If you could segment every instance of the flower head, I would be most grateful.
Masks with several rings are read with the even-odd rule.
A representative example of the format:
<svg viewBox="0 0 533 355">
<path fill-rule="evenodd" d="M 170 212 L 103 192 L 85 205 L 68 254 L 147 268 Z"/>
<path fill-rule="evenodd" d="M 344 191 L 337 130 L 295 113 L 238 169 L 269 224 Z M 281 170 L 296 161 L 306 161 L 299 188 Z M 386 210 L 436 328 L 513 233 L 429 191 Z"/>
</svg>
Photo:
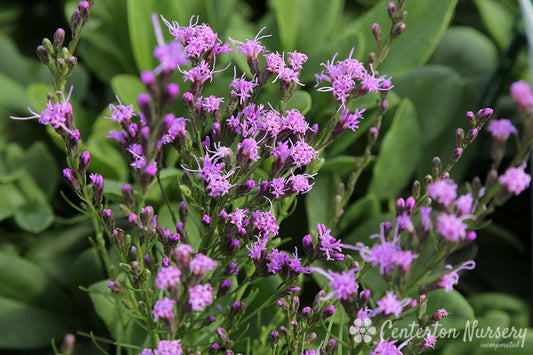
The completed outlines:
<svg viewBox="0 0 533 355">
<path fill-rule="evenodd" d="M 202 285 L 200 284 L 193 287 L 188 290 L 189 296 L 189 303 L 193 311 L 200 311 L 208 305 L 212 303 L 213 301 L 212 288 L 210 284 L 206 284 Z"/>
<path fill-rule="evenodd" d="M 505 141 L 512 134 L 516 135 L 517 131 L 516 127 L 509 121 L 511 120 L 506 119 L 494 120 L 494 119 L 490 121 L 487 129 L 497 141 Z"/>
<path fill-rule="evenodd" d="M 505 174 L 499 177 L 499 181 L 506 189 L 508 191 L 516 196 L 529 187 L 531 180 L 531 176 L 524 172 L 525 164 L 520 167 L 512 167 L 506 170 Z"/>
</svg>

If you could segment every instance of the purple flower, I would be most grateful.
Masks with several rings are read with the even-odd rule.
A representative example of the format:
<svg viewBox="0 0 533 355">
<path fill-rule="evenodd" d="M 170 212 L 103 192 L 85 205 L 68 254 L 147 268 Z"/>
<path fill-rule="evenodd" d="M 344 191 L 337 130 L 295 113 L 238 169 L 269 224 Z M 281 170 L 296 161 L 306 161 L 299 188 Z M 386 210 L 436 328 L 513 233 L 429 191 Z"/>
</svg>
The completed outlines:
<svg viewBox="0 0 533 355">
<path fill-rule="evenodd" d="M 462 195 L 454 202 L 456 209 L 460 216 L 468 215 L 472 212 L 473 204 L 473 200 L 472 196 L 469 192 L 468 194 Z"/>
<path fill-rule="evenodd" d="M 218 264 L 218 262 L 214 260 L 209 257 L 200 253 L 195 255 L 195 257 L 190 261 L 190 265 L 189 267 L 192 272 L 194 276 L 201 277 L 209 271 L 213 270 Z"/>
<path fill-rule="evenodd" d="M 231 92 L 231 94 L 239 98 L 239 104 L 244 105 L 248 98 L 250 98 L 254 88 L 258 85 L 257 82 L 257 78 L 252 79 L 252 81 L 247 81 L 245 78 L 245 72 L 240 78 L 236 78 L 234 73 L 234 78 L 229 87 L 235 88 Z"/>
<path fill-rule="evenodd" d="M 364 118 L 362 114 L 367 110 L 363 109 L 361 110 L 355 109 L 354 114 L 350 114 L 348 109 L 344 107 L 341 117 L 337 123 L 335 129 L 337 131 L 342 132 L 348 129 L 350 129 L 355 132 L 359 127 L 360 120 Z"/>
<path fill-rule="evenodd" d="M 283 128 L 292 131 L 296 135 L 304 135 L 307 131 L 309 129 L 309 125 L 304 116 L 296 109 L 291 109 L 293 110 L 285 111 L 286 117 L 282 121 Z"/>
<path fill-rule="evenodd" d="M 261 32 L 267 27 L 263 27 L 257 34 L 253 40 L 246 39 L 246 42 L 243 42 L 229 38 L 232 43 L 236 49 L 236 54 L 241 54 L 245 56 L 249 59 L 253 59 L 257 60 L 260 53 L 264 52 L 265 47 L 258 41 L 263 38 L 269 37 L 272 35 L 266 35 L 260 36 Z M 236 45 L 240 45 L 239 47 Z"/>
<path fill-rule="evenodd" d="M 279 226 L 274 213 L 269 211 L 270 212 L 265 212 L 258 210 L 252 213 L 252 222 L 254 226 L 258 229 L 260 236 L 271 236 L 273 237 L 278 235 L 279 230 Z"/>
<path fill-rule="evenodd" d="M 423 341 L 422 348 L 425 349 L 431 348 L 434 349 L 436 344 L 436 337 L 430 333 L 428 332 L 426 336 L 426 337 L 423 338 Z"/>
<path fill-rule="evenodd" d="M 230 219 L 230 223 L 236 226 L 240 229 L 241 228 L 245 229 L 248 226 L 249 222 L 248 217 L 249 210 L 245 209 L 236 208 L 235 212 L 227 215 Z"/>
<path fill-rule="evenodd" d="M 330 280 L 328 286 L 333 288 L 334 290 L 320 300 L 326 300 L 331 298 L 335 293 L 335 297 L 340 300 L 348 300 L 354 297 L 357 293 L 359 286 L 355 279 L 355 273 L 361 269 L 359 268 L 353 268 L 348 271 L 344 271 L 341 273 L 337 273 L 330 270 L 327 272 L 320 268 L 316 267 L 310 267 L 310 270 L 321 274 Z"/>
<path fill-rule="evenodd" d="M 305 143 L 303 139 L 300 140 L 290 148 L 291 154 L 292 159 L 293 157 L 294 165 L 300 168 L 311 163 L 315 159 L 318 157 L 318 152 L 312 147 L 309 144 Z"/>
<path fill-rule="evenodd" d="M 338 260 L 331 257 L 331 253 L 336 251 L 342 254 L 341 242 L 330 235 L 331 229 L 326 229 L 325 224 L 317 224 L 316 228 L 317 228 L 320 245 L 320 250 L 325 253 L 327 260 Z"/>
<path fill-rule="evenodd" d="M 239 161 L 239 157 L 243 157 L 241 159 L 256 161 L 259 160 L 260 157 L 258 153 L 259 149 L 260 148 L 255 139 L 251 138 L 245 138 L 242 143 L 238 143 L 237 148 L 239 155 L 238 154 L 238 159 Z"/>
<path fill-rule="evenodd" d="M 272 189 L 272 195 L 276 196 L 274 197 L 278 199 L 280 195 L 285 195 L 284 191 L 288 190 L 285 186 L 286 179 L 283 177 L 279 177 L 281 178 L 275 178 L 271 181 L 270 185 Z"/>
<path fill-rule="evenodd" d="M 300 71 L 303 67 L 303 65 L 308 59 L 307 55 L 296 51 L 292 52 L 289 52 L 288 55 L 289 56 L 288 63 L 292 70 L 296 71 Z"/>
<path fill-rule="evenodd" d="M 115 106 L 114 104 L 109 104 L 109 110 L 112 111 L 110 117 L 104 117 L 114 121 L 118 122 L 121 124 L 127 124 L 131 123 L 131 119 L 135 114 L 134 110 L 133 105 L 126 106 L 122 104 L 118 96 L 116 98 L 119 104 L 119 105 Z"/>
<path fill-rule="evenodd" d="M 164 144 L 172 143 L 173 142 L 179 137 L 184 137 L 187 135 L 186 124 L 188 120 L 182 117 L 178 117 L 180 118 L 175 118 L 169 128 L 167 134 L 166 134 L 162 137 L 161 142 Z"/>
<path fill-rule="evenodd" d="M 174 319 L 175 316 L 174 311 L 174 305 L 177 302 L 166 297 L 162 299 L 157 301 L 154 306 L 152 313 L 157 321 L 160 317 L 161 318 L 166 321 Z"/>
<path fill-rule="evenodd" d="M 457 242 L 465 239 L 466 235 L 467 224 L 463 223 L 463 219 L 471 217 L 470 215 L 459 217 L 453 214 L 448 214 L 445 212 L 441 212 L 437 218 L 436 231 L 443 236 L 446 241 L 451 242 Z"/>
<path fill-rule="evenodd" d="M 528 109 L 530 110 L 533 106 L 533 94 L 529 85 L 527 82 L 520 80 L 512 84 L 510 88 L 511 96 L 517 104 L 520 109 L 524 111 Z"/>
<path fill-rule="evenodd" d="M 180 340 L 160 340 L 157 344 L 157 348 L 154 353 L 154 355 L 182 355 L 183 353 L 181 342 Z"/>
<path fill-rule="evenodd" d="M 275 137 L 281 132 L 282 128 L 282 123 L 281 118 L 279 113 L 273 110 L 268 110 L 261 115 L 260 119 L 257 123 L 257 129 L 263 131 L 267 132 L 271 137 Z M 280 142 L 277 143 L 280 144 Z"/>
<path fill-rule="evenodd" d="M 374 344 L 376 344 L 375 348 L 368 354 L 373 355 L 402 355 L 402 352 L 399 350 L 407 343 L 403 343 L 398 347 L 397 348 L 394 344 L 398 341 L 397 340 L 391 341 L 386 341 L 382 339 L 380 339 L 378 343 L 374 342 Z"/>
<path fill-rule="evenodd" d="M 431 227 L 432 229 L 432 222 L 430 216 L 432 209 L 431 207 L 421 207 L 420 209 L 421 219 L 423 230 L 427 232 Z"/>
<path fill-rule="evenodd" d="M 298 194 L 301 194 L 309 192 L 314 184 L 309 184 L 309 179 L 314 177 L 317 174 L 311 174 L 313 175 L 307 174 L 291 174 L 287 181 L 289 184 L 290 190 Z"/>
<path fill-rule="evenodd" d="M 266 70 L 273 73 L 278 73 L 282 70 L 281 69 L 285 67 L 285 63 L 283 58 L 280 54 L 276 52 L 277 53 L 269 53 L 265 55 L 264 56 L 264 57 L 266 61 Z"/>
<path fill-rule="evenodd" d="M 189 303 L 193 311 L 200 311 L 205 307 L 213 302 L 212 289 L 211 284 L 207 284 L 201 285 L 201 284 L 193 287 L 188 290 L 189 296 Z"/>
<path fill-rule="evenodd" d="M 497 141 L 506 141 L 511 134 L 517 135 L 517 130 L 508 119 L 504 119 L 496 120 L 494 119 L 490 121 L 487 129 Z"/>
<path fill-rule="evenodd" d="M 158 271 L 155 283 L 158 288 L 164 290 L 174 288 L 176 288 L 180 281 L 181 275 L 181 270 L 177 267 L 172 265 L 168 267 L 160 267 Z"/>
<path fill-rule="evenodd" d="M 379 77 L 375 77 L 375 73 L 372 64 L 370 64 L 371 74 L 367 72 L 365 74 L 361 80 L 361 90 L 368 92 L 374 92 L 386 90 L 389 90 L 393 87 L 390 81 L 390 77 L 387 79 L 385 75 Z"/>
<path fill-rule="evenodd" d="M 148 348 L 144 348 L 142 352 L 138 355 L 154 355 L 154 354 L 153 350 Z"/>
<path fill-rule="evenodd" d="M 181 44 L 176 41 L 173 41 L 169 43 L 157 46 L 154 50 L 153 55 L 160 60 L 160 65 L 153 71 L 156 73 L 176 70 L 179 65 L 188 64 L 187 56 L 186 55 Z"/>
<path fill-rule="evenodd" d="M 209 68 L 209 64 L 203 59 L 198 65 L 192 68 L 188 71 L 180 71 L 183 75 L 184 81 L 191 81 L 191 85 L 195 85 L 197 84 L 202 85 L 208 80 L 212 81 L 213 71 Z"/>
<path fill-rule="evenodd" d="M 457 284 L 459 279 L 459 275 L 458 275 L 457 271 L 464 269 L 468 270 L 472 270 L 475 266 L 475 262 L 471 259 L 470 261 L 464 262 L 459 268 L 444 275 L 437 281 L 437 285 L 442 288 L 444 288 L 446 292 L 450 292 L 453 290 L 453 286 Z M 452 269 L 452 265 L 446 265 L 446 269 Z"/>
<path fill-rule="evenodd" d="M 507 169 L 504 175 L 500 176 L 498 181 L 505 187 L 508 192 L 512 193 L 516 196 L 529 187 L 531 180 L 531 176 L 524 172 L 525 167 L 525 163 L 520 167 L 511 167 Z"/>
<path fill-rule="evenodd" d="M 224 98 L 214 96 L 214 94 L 202 99 L 202 106 L 205 111 L 212 113 L 218 111 L 220 111 L 220 106 L 221 104 L 224 100 Z"/>
<path fill-rule="evenodd" d="M 457 196 L 457 185 L 452 180 L 448 179 L 442 179 L 436 181 L 427 187 L 427 191 L 430 196 L 435 199 L 444 206 L 448 207 Z"/>
<path fill-rule="evenodd" d="M 129 165 L 131 166 L 136 170 L 141 170 L 145 168 L 146 166 L 146 158 L 144 155 L 143 149 L 141 145 L 134 143 L 136 144 L 132 144 L 125 150 L 130 153 L 133 159 L 133 162 Z"/>
<path fill-rule="evenodd" d="M 274 274 L 275 274 L 281 270 L 284 266 L 288 265 L 290 259 L 289 255 L 284 252 L 274 248 L 271 253 L 267 255 L 267 259 L 271 262 L 267 263 L 267 267 L 268 271 Z"/>
<path fill-rule="evenodd" d="M 376 302 L 379 307 L 375 309 L 377 313 L 382 312 L 387 315 L 394 314 L 397 318 L 402 311 L 403 307 L 405 307 L 411 300 L 410 298 L 406 298 L 402 301 L 398 300 L 394 292 L 389 290 L 386 295 Z"/>
</svg>

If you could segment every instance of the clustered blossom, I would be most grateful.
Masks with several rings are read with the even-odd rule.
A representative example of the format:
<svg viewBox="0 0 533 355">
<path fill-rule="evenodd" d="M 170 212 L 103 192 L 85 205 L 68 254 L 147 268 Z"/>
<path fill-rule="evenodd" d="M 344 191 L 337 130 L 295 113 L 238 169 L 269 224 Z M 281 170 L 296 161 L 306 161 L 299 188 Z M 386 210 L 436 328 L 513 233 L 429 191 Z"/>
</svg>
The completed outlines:
<svg viewBox="0 0 533 355">
<path fill-rule="evenodd" d="M 161 16 L 163 21 L 177 41 L 181 43 L 188 58 L 198 60 L 204 56 L 212 55 L 216 57 L 219 53 L 227 53 L 231 51 L 228 43 L 223 44 L 218 38 L 217 34 L 213 31 L 209 25 L 205 24 L 198 25 L 198 17 L 192 16 L 189 23 L 189 26 L 180 26 L 177 21 L 170 22 Z"/>
<path fill-rule="evenodd" d="M 324 276 L 330 280 L 328 286 L 333 288 L 333 291 L 321 299 L 324 300 L 330 299 L 334 294 L 337 299 L 342 300 L 348 300 L 353 298 L 357 293 L 359 285 L 356 281 L 355 273 L 361 269 L 359 268 L 355 268 L 339 273 L 334 272 L 329 269 L 327 272 L 317 267 L 311 267 L 310 270 L 319 273 Z"/>
<path fill-rule="evenodd" d="M 193 287 L 188 290 L 189 296 L 189 303 L 193 311 L 200 311 L 213 302 L 212 288 L 210 284 L 206 284 L 202 285 L 200 284 Z"/>
<path fill-rule="evenodd" d="M 461 266 L 450 272 L 444 275 L 437 281 L 437 285 L 442 288 L 447 292 L 451 292 L 453 290 L 453 286 L 457 284 L 459 280 L 459 276 L 458 271 L 463 270 L 461 269 L 471 270 L 475 268 L 475 262 L 471 260 L 470 261 L 464 262 Z M 446 269 L 452 269 L 452 265 L 446 265 Z"/>
<path fill-rule="evenodd" d="M 513 99 L 517 104 L 520 110 L 525 111 L 529 111 L 530 114 L 533 107 L 533 93 L 530 86 L 527 82 L 521 80 L 513 83 L 510 88 L 510 92 Z"/>
<path fill-rule="evenodd" d="M 515 195 L 519 195 L 523 191 L 529 187 L 531 180 L 531 176 L 524 171 L 525 167 L 525 164 L 519 167 L 511 167 L 506 170 L 505 174 L 499 177 L 499 181 L 505 188 L 509 192 Z"/>
<path fill-rule="evenodd" d="M 181 279 L 181 271 L 178 267 L 174 266 L 169 266 L 167 267 L 163 267 L 159 268 L 155 282 L 158 288 L 164 290 L 177 287 Z"/>
<path fill-rule="evenodd" d="M 516 135 L 518 130 L 514 126 L 510 121 L 506 119 L 502 119 L 498 120 L 492 119 L 489 123 L 487 130 L 491 133 L 494 138 L 499 141 L 505 141 L 512 134 Z"/>
<path fill-rule="evenodd" d="M 153 314 L 155 319 L 158 320 L 160 317 L 164 320 L 170 320 L 174 319 L 174 306 L 177 302 L 166 297 L 162 299 L 157 301 L 154 306 L 152 313 Z"/>
<path fill-rule="evenodd" d="M 146 348 L 138 355 L 182 355 L 183 351 L 181 343 L 181 340 L 160 340 L 157 344 L 157 348 L 153 350 Z"/>
<path fill-rule="evenodd" d="M 370 63 L 370 72 L 367 71 L 363 64 L 357 60 L 352 58 L 353 52 L 353 48 L 347 59 L 340 61 L 335 61 L 338 53 L 334 55 L 332 59 L 322 64 L 326 69 L 319 74 L 315 74 L 316 78 L 316 86 L 323 82 L 327 82 L 332 86 L 324 86 L 319 88 L 318 91 L 327 92 L 331 91 L 336 100 L 340 101 L 343 106 L 349 98 L 368 93 L 369 92 L 376 92 L 382 90 L 390 90 L 392 86 L 390 79 L 385 76 L 375 77 L 375 71 Z"/>
</svg>

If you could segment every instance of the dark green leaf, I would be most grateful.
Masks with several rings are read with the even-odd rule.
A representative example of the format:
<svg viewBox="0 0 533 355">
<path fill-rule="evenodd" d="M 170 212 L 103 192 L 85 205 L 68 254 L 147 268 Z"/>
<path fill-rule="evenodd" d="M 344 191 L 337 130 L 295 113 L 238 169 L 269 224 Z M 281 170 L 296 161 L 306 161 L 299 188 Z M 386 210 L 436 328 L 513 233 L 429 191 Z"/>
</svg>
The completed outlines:
<svg viewBox="0 0 533 355">
<path fill-rule="evenodd" d="M 369 193 L 374 194 L 381 199 L 396 197 L 407 184 L 416 168 L 420 155 L 421 144 L 420 140 L 420 131 L 415 110 L 412 103 L 409 99 L 404 99 L 396 111 L 393 121 L 383 140 L 377 160 L 373 170 L 373 178 L 369 188 Z"/>
<path fill-rule="evenodd" d="M 139 112 L 139 108 L 137 102 L 137 98 L 139 94 L 146 91 L 144 86 L 138 77 L 132 75 L 126 74 L 121 75 L 117 75 L 111 79 L 111 85 L 114 91 L 121 101 L 124 106 L 133 105 L 135 110 Z"/>
<path fill-rule="evenodd" d="M 57 185 L 60 181 L 60 177 L 58 171 L 58 167 L 54 158 L 49 151 L 46 145 L 42 142 L 35 142 L 26 152 L 26 156 L 24 162 L 24 168 L 32 177 L 41 190 L 50 197 L 55 193 Z"/>
<path fill-rule="evenodd" d="M 140 72 L 155 69 L 155 61 L 152 53 L 157 43 L 151 18 L 151 16 L 154 11 L 154 2 L 143 0 L 127 0 L 127 6 L 128 26 L 130 37 L 130 41 L 133 51 L 133 53 L 137 67 Z"/>
<path fill-rule="evenodd" d="M 311 108 L 311 96 L 307 91 L 297 90 L 289 100 L 286 109 L 288 110 L 293 109 L 297 109 L 304 116 Z"/>
<path fill-rule="evenodd" d="M 314 182 L 315 184 L 310 192 L 305 195 L 305 206 L 307 214 L 308 223 L 308 227 L 310 230 L 315 228 L 318 223 L 327 223 L 333 209 L 333 200 L 338 188 L 340 181 L 336 175 L 329 173 L 325 173 L 317 175 Z"/>
<path fill-rule="evenodd" d="M 72 331 L 73 327 L 72 322 L 59 314 L 32 306 L 10 299 L 0 297 L 0 349 L 15 349 L 20 350 L 41 348 L 49 346 L 51 338 L 61 339 L 67 331 Z"/>
<path fill-rule="evenodd" d="M 513 13 L 509 7 L 504 2 L 497 0 L 474 0 L 486 29 L 501 49 L 509 45 L 510 40 L 512 39 Z"/>
<path fill-rule="evenodd" d="M 277 22 L 282 50 L 287 51 L 294 50 L 298 34 L 298 23 L 299 21 L 298 0 L 271 0 L 270 5 L 276 15 Z"/>
<path fill-rule="evenodd" d="M 440 325 L 447 329 L 452 328 L 459 330 L 464 329 L 468 321 L 471 323 L 474 319 L 474 313 L 468 301 L 457 291 L 453 290 L 448 294 L 444 289 L 439 289 L 429 293 L 428 296 L 427 314 L 430 315 L 434 314 L 439 309 L 444 308 L 451 315 L 440 320 Z"/>
<path fill-rule="evenodd" d="M 461 78 L 454 70 L 444 66 L 436 65 L 427 65 L 416 69 L 401 77 L 395 79 L 395 92 L 402 97 L 409 97 L 413 102 L 420 123 L 422 141 L 424 145 L 433 143 L 435 139 L 441 135 L 444 129 L 448 127 L 454 117 L 461 92 Z"/>
</svg>

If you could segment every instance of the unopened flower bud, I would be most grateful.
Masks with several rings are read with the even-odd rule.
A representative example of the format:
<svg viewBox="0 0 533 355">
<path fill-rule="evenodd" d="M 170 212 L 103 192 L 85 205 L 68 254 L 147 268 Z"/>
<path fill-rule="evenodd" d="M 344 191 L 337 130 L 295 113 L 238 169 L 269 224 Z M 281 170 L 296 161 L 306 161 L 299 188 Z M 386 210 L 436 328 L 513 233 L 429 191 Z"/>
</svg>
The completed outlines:
<svg viewBox="0 0 533 355">
<path fill-rule="evenodd" d="M 312 311 L 311 307 L 307 307 L 309 306 L 302 308 L 302 314 L 305 319 L 308 320 L 310 319 L 312 315 Z"/>
<path fill-rule="evenodd" d="M 141 221 L 144 227 L 146 227 L 151 226 L 155 213 L 154 208 L 151 206 L 147 206 L 143 208 L 140 210 Z"/>
<path fill-rule="evenodd" d="M 288 323 L 290 324 L 290 325 L 293 330 L 293 334 L 294 332 L 295 334 L 299 332 L 300 327 L 298 323 L 294 321 L 292 321 Z"/>
<path fill-rule="evenodd" d="M 131 185 L 127 184 L 124 184 L 121 189 L 124 200 L 126 204 L 130 209 L 134 209 L 135 205 L 134 194 Z"/>
<path fill-rule="evenodd" d="M 101 205 L 103 198 L 103 193 L 104 181 L 102 176 L 97 174 L 91 174 L 91 179 L 93 183 L 93 196 L 95 203 L 97 206 Z"/>
<path fill-rule="evenodd" d="M 76 67 L 78 61 L 77 57 L 70 55 L 71 56 L 67 56 L 67 61 L 66 59 L 67 65 L 67 66 L 70 71 Z"/>
<path fill-rule="evenodd" d="M 427 186 L 431 184 L 432 184 L 433 180 L 433 177 L 429 174 L 424 177 L 424 185 Z"/>
<path fill-rule="evenodd" d="M 202 218 L 202 224 L 206 227 L 210 227 L 210 226 L 212 222 L 211 217 L 207 215 L 204 215 Z"/>
<path fill-rule="evenodd" d="M 309 235 L 304 236 L 302 241 L 304 254 L 307 256 L 305 257 L 311 258 L 314 252 L 314 248 L 313 241 L 311 235 L 307 234 Z"/>
<path fill-rule="evenodd" d="M 190 92 L 185 92 L 183 95 L 183 100 L 185 107 L 189 110 L 191 110 L 194 106 L 194 97 L 192 93 Z"/>
<path fill-rule="evenodd" d="M 139 218 L 136 213 L 132 213 L 128 216 L 128 220 L 129 224 L 133 226 L 134 227 L 139 228 L 141 227 L 141 223 Z"/>
<path fill-rule="evenodd" d="M 314 300 L 312 304 L 312 308 L 314 312 L 318 312 L 320 310 L 320 306 L 321 298 L 325 292 L 324 290 L 320 290 L 315 296 Z"/>
<path fill-rule="evenodd" d="M 477 236 L 475 231 L 469 231 L 466 236 L 466 239 L 469 243 L 470 242 L 474 241 L 477 237 Z"/>
<path fill-rule="evenodd" d="M 231 287 L 232 283 L 231 280 L 227 279 L 223 281 L 222 281 L 217 292 L 217 297 L 220 297 L 227 293 Z"/>
<path fill-rule="evenodd" d="M 88 169 L 90 162 L 90 154 L 88 151 L 84 151 L 81 155 L 78 167 L 78 171 L 82 177 L 84 176 Z"/>
<path fill-rule="evenodd" d="M 382 40 L 382 32 L 380 27 L 378 23 L 374 23 L 372 26 L 372 32 L 377 43 L 380 44 Z"/>
<path fill-rule="evenodd" d="M 48 65 L 49 61 L 48 53 L 47 53 L 46 49 L 43 45 L 39 45 L 36 50 L 36 52 L 37 56 L 42 63 L 46 65 Z"/>
<path fill-rule="evenodd" d="M 300 287 L 296 286 L 292 286 L 287 288 L 281 292 L 280 291 L 280 296 L 283 297 L 295 294 L 295 293 L 300 291 Z"/>
<path fill-rule="evenodd" d="M 220 142 L 220 141 L 222 137 L 221 130 L 221 126 L 219 122 L 214 122 L 212 128 L 212 138 L 214 142 Z"/>
<path fill-rule="evenodd" d="M 143 83 L 147 90 L 149 94 L 153 97 L 158 97 L 159 95 L 159 90 L 157 82 L 155 75 L 152 71 L 145 71 L 140 74 L 141 83 L 142 82 Z"/>
<path fill-rule="evenodd" d="M 409 213 L 413 212 L 414 209 L 416 205 L 416 201 L 414 197 L 412 196 L 411 196 L 407 198 L 406 201 L 405 205 L 407 210 Z"/>
<path fill-rule="evenodd" d="M 329 305 L 323 310 L 321 315 L 322 317 L 322 319 L 326 319 L 330 317 L 335 313 L 335 309 L 334 305 Z"/>
<path fill-rule="evenodd" d="M 219 338 L 224 345 L 229 344 L 229 338 L 227 334 L 227 333 L 224 328 L 220 327 L 218 327 L 216 331 Z"/>
<path fill-rule="evenodd" d="M 406 24 L 402 22 L 398 24 L 393 28 L 391 35 L 391 38 L 395 38 L 399 36 L 400 34 L 404 32 L 406 28 Z"/>
<path fill-rule="evenodd" d="M 394 19 L 396 14 L 396 7 L 395 5 L 391 0 L 388 4 L 388 14 L 390 19 Z"/>
<path fill-rule="evenodd" d="M 466 114 L 466 117 L 469 122 L 474 126 L 476 123 L 476 121 L 474 113 L 472 111 L 468 111 Z"/>
<path fill-rule="evenodd" d="M 82 20 L 81 15 L 79 9 L 75 9 L 73 12 L 72 17 L 71 15 L 70 27 L 73 34 L 77 34 L 78 32 L 81 28 L 82 23 L 81 20 Z"/>
<path fill-rule="evenodd" d="M 238 239 L 232 239 L 228 247 L 228 253 L 230 254 L 234 254 L 239 249 L 240 243 Z"/>
<path fill-rule="evenodd" d="M 375 62 L 376 58 L 376 53 L 374 52 L 369 52 L 368 57 L 368 62 L 369 64 L 373 64 Z"/>
<path fill-rule="evenodd" d="M 439 157 L 434 157 L 432 161 L 432 175 L 436 177 L 439 176 L 441 167 L 441 161 Z"/>
<path fill-rule="evenodd" d="M 372 145 L 377 141 L 379 133 L 379 130 L 375 127 L 371 127 L 368 132 L 368 136 L 369 144 Z"/>
<path fill-rule="evenodd" d="M 219 352 L 220 347 L 217 343 L 213 343 L 210 348 L 209 351 L 210 354 L 215 354 Z"/>
<path fill-rule="evenodd" d="M 464 130 L 462 128 L 458 128 L 456 132 L 456 144 L 459 148 L 460 147 L 463 145 L 464 135 Z"/>
<path fill-rule="evenodd" d="M 53 39 L 53 46 L 55 50 L 55 51 L 59 51 L 62 47 L 64 42 L 65 36 L 65 32 L 62 28 L 58 28 L 54 34 Z"/>
<path fill-rule="evenodd" d="M 444 309 L 438 309 L 436 313 L 433 314 L 432 319 L 434 322 L 438 322 L 439 321 L 443 318 L 447 316 L 448 316 L 448 312 Z"/>
<path fill-rule="evenodd" d="M 312 332 L 308 334 L 307 335 L 305 338 L 305 344 L 308 346 L 316 340 L 317 336 L 315 332 Z"/>
<path fill-rule="evenodd" d="M 274 347 L 279 341 L 279 333 L 276 331 L 272 331 L 269 336 L 269 341 L 271 345 L 271 347 Z"/>
<path fill-rule="evenodd" d="M 416 180 L 415 180 L 412 187 L 412 195 L 416 200 L 420 196 L 421 186 L 420 181 Z"/>
<path fill-rule="evenodd" d="M 325 350 L 327 355 L 333 355 L 335 351 L 337 345 L 337 341 L 334 339 L 330 339 L 327 344 Z"/>
<path fill-rule="evenodd" d="M 111 290 L 113 293 L 117 294 L 121 292 L 121 288 L 117 285 L 116 284 L 116 283 L 112 281 L 108 281 L 107 285 Z"/>
<path fill-rule="evenodd" d="M 462 155 L 463 151 L 462 148 L 458 147 L 459 148 L 456 148 L 452 154 L 451 158 L 451 162 L 454 163 L 455 163 L 459 160 Z"/>
<path fill-rule="evenodd" d="M 154 118 L 153 115 L 153 109 L 152 107 L 150 95 L 146 93 L 140 93 L 137 98 L 138 103 L 141 110 L 147 123 L 150 124 L 152 123 Z"/>
<path fill-rule="evenodd" d="M 47 53 L 48 54 L 53 56 L 56 52 L 55 51 L 52 43 L 48 38 L 44 38 L 42 41 L 42 45 L 45 49 Z"/>
<path fill-rule="evenodd" d="M 396 212 L 397 214 L 401 214 L 403 211 L 405 207 L 405 200 L 403 198 L 399 198 L 396 202 Z"/>
<path fill-rule="evenodd" d="M 468 144 L 472 143 L 477 136 L 478 134 L 478 129 L 474 128 L 470 130 L 469 131 L 466 138 L 465 137 L 465 142 Z"/>
<path fill-rule="evenodd" d="M 90 13 L 90 6 L 88 2 L 86 1 L 81 1 L 78 5 L 78 9 L 80 13 L 80 15 L 83 20 L 83 21 L 87 21 L 88 18 Z"/>
<path fill-rule="evenodd" d="M 111 210 L 109 209 L 105 209 L 102 211 L 102 215 L 105 223 L 107 225 L 109 229 L 114 229 L 115 227 L 115 222 L 113 214 Z"/>
<path fill-rule="evenodd" d="M 176 83 L 171 83 L 167 85 L 166 89 L 163 93 L 162 104 L 162 111 L 164 112 L 168 110 L 173 105 L 176 100 L 179 93 L 179 87 Z"/>
<path fill-rule="evenodd" d="M 288 339 L 290 338 L 291 334 L 289 330 L 285 327 L 284 326 L 280 326 L 279 328 L 282 334 Z"/>
</svg>

